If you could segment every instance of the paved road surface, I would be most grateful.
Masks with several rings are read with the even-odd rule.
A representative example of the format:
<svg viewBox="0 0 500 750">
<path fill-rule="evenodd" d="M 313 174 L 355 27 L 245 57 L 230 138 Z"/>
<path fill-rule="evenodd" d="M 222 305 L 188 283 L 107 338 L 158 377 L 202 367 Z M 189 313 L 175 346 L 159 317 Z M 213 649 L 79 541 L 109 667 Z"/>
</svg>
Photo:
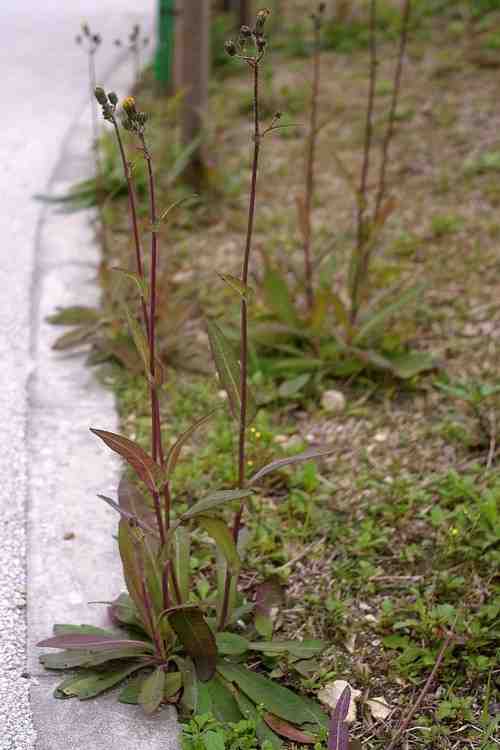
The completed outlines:
<svg viewBox="0 0 500 750">
<path fill-rule="evenodd" d="M 32 200 L 32 195 L 45 189 L 48 184 L 70 124 L 85 114 L 87 70 L 85 57 L 73 42 L 81 21 L 85 20 L 106 39 L 97 61 L 102 74 L 114 64 L 117 54 L 110 41 L 117 36 L 124 36 L 136 20 L 151 24 L 155 5 L 153 0 L 1 0 L 0 5 L 1 42 L 0 47 L 0 160 L 0 429 L 0 750 L 26 750 L 33 747 L 35 741 L 28 696 L 29 681 L 26 677 L 26 513 L 29 500 L 30 471 L 33 459 L 29 454 L 30 411 L 28 407 L 29 388 L 38 365 L 36 331 L 32 324 L 36 311 L 37 287 L 36 239 L 44 206 Z"/>
</svg>

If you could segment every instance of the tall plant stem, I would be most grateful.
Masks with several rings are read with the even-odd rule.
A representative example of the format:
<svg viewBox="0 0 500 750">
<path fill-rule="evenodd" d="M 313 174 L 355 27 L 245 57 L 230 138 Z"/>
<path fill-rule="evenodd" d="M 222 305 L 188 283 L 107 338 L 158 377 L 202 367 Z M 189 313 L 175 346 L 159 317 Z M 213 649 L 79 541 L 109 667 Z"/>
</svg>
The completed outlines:
<svg viewBox="0 0 500 750">
<path fill-rule="evenodd" d="M 389 115 L 387 127 L 381 150 L 381 161 L 377 193 L 376 197 L 374 222 L 378 219 L 386 191 L 386 175 L 390 145 L 394 135 L 397 109 L 401 88 L 401 84 L 404 61 L 408 38 L 409 24 L 411 12 L 411 0 L 405 0 L 403 14 L 397 64 L 395 74 Z"/>
<path fill-rule="evenodd" d="M 117 121 L 114 117 L 112 120 L 118 144 L 127 186 L 131 223 L 133 232 L 137 273 L 143 281 L 145 277 L 141 242 L 138 223 L 135 190 L 129 162 L 126 156 L 125 149 Z M 159 417 L 159 405 L 155 386 L 153 380 L 150 385 L 152 421 L 152 439 L 153 457 L 155 452 L 156 436 L 159 432 L 161 436 Z M 160 497 L 158 493 L 154 493 L 153 498 L 156 520 L 162 545 L 165 541 L 165 525 L 161 511 Z M 141 296 L 141 304 L 143 320 L 147 339 L 151 350 L 151 332 L 150 317 L 144 296 Z"/>
<path fill-rule="evenodd" d="M 360 287 L 362 280 L 362 261 L 366 240 L 365 217 L 367 202 L 368 180 L 370 165 L 373 135 L 373 120 L 378 61 L 377 56 L 376 24 L 377 14 L 377 0 L 371 0 L 370 7 L 370 80 L 366 118 L 362 169 L 358 197 L 357 230 L 356 259 L 351 294 L 351 302 L 350 321 L 352 326 L 356 321 L 359 310 Z"/>
<path fill-rule="evenodd" d="M 249 63 L 253 72 L 253 99 L 254 121 L 252 171 L 245 250 L 241 274 L 241 283 L 247 288 L 253 234 L 257 188 L 257 182 L 261 137 L 259 117 L 259 60 L 257 59 Z M 246 297 L 242 297 L 240 319 L 240 404 L 238 450 L 238 477 L 237 484 L 238 488 L 243 488 L 245 484 L 247 396 L 248 356 L 248 310 Z M 224 594 L 219 623 L 220 630 L 225 627 L 228 614 L 231 585 L 231 575 L 228 570 L 226 574 Z M 233 537 L 236 544 L 238 542 L 244 505 L 241 505 L 236 514 L 233 527 Z"/>
<path fill-rule="evenodd" d="M 306 299 L 308 310 L 312 311 L 314 304 L 313 276 L 311 254 L 311 242 L 312 234 L 311 219 L 312 205 L 315 183 L 315 159 L 318 130 L 317 122 L 318 118 L 318 102 L 320 79 L 320 57 L 321 23 L 319 19 L 314 20 L 314 41 L 313 76 L 311 97 L 309 133 L 307 146 L 306 169 L 306 187 L 304 207 L 304 255 L 305 285 Z"/>
<path fill-rule="evenodd" d="M 103 213 L 103 203 L 101 199 L 101 195 L 103 186 L 103 172 L 101 156 L 99 145 L 99 129 L 97 103 L 94 94 L 96 82 L 95 49 L 88 52 L 88 71 L 90 87 L 91 111 L 94 157 L 96 176 L 96 196 L 100 227 L 104 253 L 107 253 L 108 248 L 106 226 Z"/>
<path fill-rule="evenodd" d="M 163 467 L 164 463 L 164 456 L 161 431 L 161 421 L 157 385 L 155 381 L 156 375 L 156 313 L 157 291 L 158 243 L 156 199 L 154 175 L 151 155 L 143 135 L 140 137 L 148 173 L 151 232 L 151 251 L 149 295 L 150 300 L 149 315 L 149 341 L 151 392 L 152 449 L 153 459 Z M 170 492 L 167 483 L 164 494 L 164 519 L 165 531 L 170 527 Z"/>
</svg>

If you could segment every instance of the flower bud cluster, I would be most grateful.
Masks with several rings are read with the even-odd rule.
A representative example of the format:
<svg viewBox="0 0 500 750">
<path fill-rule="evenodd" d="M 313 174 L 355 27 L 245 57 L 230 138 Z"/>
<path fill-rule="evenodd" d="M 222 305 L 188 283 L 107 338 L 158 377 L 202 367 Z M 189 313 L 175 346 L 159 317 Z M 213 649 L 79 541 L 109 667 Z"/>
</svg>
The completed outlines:
<svg viewBox="0 0 500 750">
<path fill-rule="evenodd" d="M 76 35 L 75 41 L 77 45 L 82 45 L 85 41 L 88 46 L 88 51 L 93 54 L 95 52 L 102 42 L 102 38 L 100 34 L 94 34 L 87 23 L 83 23 L 81 27 L 81 34 Z"/>
<path fill-rule="evenodd" d="M 129 96 L 124 99 L 122 103 L 122 108 L 123 112 L 122 117 L 122 124 L 124 129 L 135 133 L 139 135 L 144 135 L 145 126 L 147 121 L 147 113 L 138 111 L 136 107 L 136 103 L 133 97 Z"/>
<path fill-rule="evenodd" d="M 266 48 L 267 42 L 264 36 L 264 26 L 271 12 L 269 9 L 265 8 L 257 12 L 255 27 L 253 29 L 245 25 L 241 26 L 237 41 L 229 40 L 225 42 L 225 50 L 228 55 L 242 57 L 249 59 L 248 46 L 252 44 L 257 53 L 257 57 L 261 57 Z"/>
<path fill-rule="evenodd" d="M 94 94 L 97 101 L 101 106 L 104 119 L 110 122 L 113 122 L 118 102 L 118 98 L 115 92 L 111 92 L 107 94 L 103 88 L 98 85 L 94 90 Z"/>
</svg>

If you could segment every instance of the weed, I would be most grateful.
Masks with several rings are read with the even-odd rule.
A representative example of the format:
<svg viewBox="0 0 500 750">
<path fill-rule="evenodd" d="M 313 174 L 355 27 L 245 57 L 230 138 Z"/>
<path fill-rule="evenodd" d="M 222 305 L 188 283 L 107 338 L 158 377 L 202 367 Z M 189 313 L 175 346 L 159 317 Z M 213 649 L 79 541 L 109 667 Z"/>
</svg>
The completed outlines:
<svg viewBox="0 0 500 750">
<path fill-rule="evenodd" d="M 139 24 L 135 24 L 124 42 L 118 38 L 114 41 L 115 46 L 119 48 L 125 48 L 133 60 L 134 70 L 134 78 L 136 83 L 139 81 L 141 73 L 142 65 L 141 53 L 148 47 L 150 41 L 148 36 L 143 35 Z"/>
</svg>

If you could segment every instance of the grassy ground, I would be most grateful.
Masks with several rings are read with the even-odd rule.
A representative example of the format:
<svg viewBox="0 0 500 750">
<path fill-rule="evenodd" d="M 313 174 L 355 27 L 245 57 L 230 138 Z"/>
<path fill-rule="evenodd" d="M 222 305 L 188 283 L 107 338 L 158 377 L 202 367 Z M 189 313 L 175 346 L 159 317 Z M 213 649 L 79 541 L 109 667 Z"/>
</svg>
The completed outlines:
<svg viewBox="0 0 500 750">
<path fill-rule="evenodd" d="M 390 332 L 402 330 L 416 348 L 434 353 L 440 364 L 438 372 L 404 383 L 368 374 L 346 381 L 322 380 L 300 397 L 281 398 L 274 382 L 255 366 L 251 377 L 262 407 L 250 435 L 250 466 L 309 445 L 332 444 L 336 453 L 320 463 L 274 476 L 246 516 L 252 537 L 242 581 L 248 595 L 261 577 L 276 572 L 287 585 L 287 602 L 279 617 L 277 635 L 324 637 L 330 645 L 316 672 L 302 678 L 302 688 L 313 691 L 333 679 L 344 678 L 363 692 L 354 731 L 367 748 L 382 748 L 430 672 L 447 631 L 457 634 L 437 679 L 405 735 L 405 748 L 498 748 L 500 608 L 499 564 L 500 500 L 497 436 L 499 398 L 494 394 L 474 401 L 473 383 L 498 386 L 500 321 L 499 253 L 500 147 L 495 22 L 472 41 L 460 19 L 431 17 L 412 32 L 389 177 L 397 208 L 387 225 L 371 277 L 375 292 L 402 281 L 421 279 L 426 287 L 417 310 L 405 310 Z M 250 125 L 248 77 L 241 72 L 213 77 L 208 135 L 210 166 L 207 191 L 177 211 L 172 224 L 162 230 L 162 312 L 167 318 L 163 328 L 163 352 L 166 362 L 211 371 L 202 315 L 221 315 L 231 303 L 213 270 L 238 274 L 246 216 Z M 332 157 L 334 149 L 353 174 L 359 174 L 369 59 L 362 38 L 345 33 L 340 40 L 351 52 L 326 51 L 322 58 L 321 120 L 329 122 L 319 137 L 318 184 L 314 208 L 315 247 L 333 249 L 328 271 L 341 294 L 345 283 L 346 259 L 353 240 L 354 200 Z M 260 182 L 253 277 L 258 284 L 261 253 L 275 254 L 299 268 L 301 257 L 295 198 L 303 190 L 304 127 L 296 126 L 266 140 Z M 279 108 L 293 123 L 306 123 L 310 68 L 299 3 L 286 11 L 295 31 L 286 37 L 276 29 L 278 52 L 268 54 L 263 103 L 268 117 Z M 234 435 L 223 411 L 194 443 L 176 479 L 178 503 L 187 502 L 200 488 L 229 486 L 234 479 Z M 213 376 L 170 368 L 163 396 L 164 430 L 166 442 L 221 398 Z M 160 176 L 162 208 L 190 190 L 163 176 L 177 157 L 174 106 L 153 98 L 147 78 L 137 93 L 141 109 L 152 112 L 151 132 Z M 102 375 L 115 390 L 125 432 L 137 438 L 148 439 L 147 393 L 139 376 L 109 364 Z M 128 266 L 129 246 L 125 201 L 108 204 L 109 266 Z M 389 29 L 384 35 L 376 100 L 376 122 L 381 125 L 386 117 L 395 50 Z M 320 407 L 323 389 L 340 388 L 348 403 L 344 412 L 334 417 Z M 363 700 L 383 696 L 392 711 L 384 721 L 374 719 Z M 192 564 L 202 577 L 210 578 L 210 559 L 201 553 Z M 440 388 L 442 384 L 466 386 L 461 392 Z M 286 663 L 276 668 L 289 680 Z"/>
</svg>

